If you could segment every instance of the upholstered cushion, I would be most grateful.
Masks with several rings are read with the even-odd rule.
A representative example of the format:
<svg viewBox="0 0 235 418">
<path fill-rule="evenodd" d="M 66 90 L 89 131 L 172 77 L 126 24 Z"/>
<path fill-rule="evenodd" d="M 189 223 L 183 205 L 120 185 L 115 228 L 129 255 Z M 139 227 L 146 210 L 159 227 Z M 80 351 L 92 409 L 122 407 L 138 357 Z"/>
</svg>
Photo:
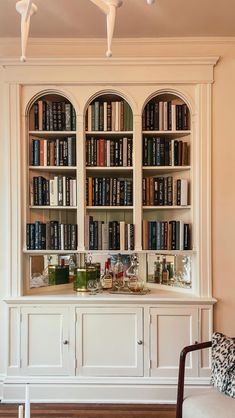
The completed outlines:
<svg viewBox="0 0 235 418">
<path fill-rule="evenodd" d="M 234 398 L 235 398 L 235 363 L 234 366 L 230 368 L 227 374 L 226 375 L 226 385 L 225 394 Z"/>
<path fill-rule="evenodd" d="M 235 418 L 235 399 L 227 396 L 221 393 L 217 389 L 211 388 L 203 390 L 203 392 L 196 395 L 186 397 L 183 403 L 183 418 Z"/>
<path fill-rule="evenodd" d="M 212 385 L 225 394 L 235 398 L 235 340 L 224 335 L 220 333 L 214 333 L 212 336 L 212 374 L 211 381 Z"/>
</svg>

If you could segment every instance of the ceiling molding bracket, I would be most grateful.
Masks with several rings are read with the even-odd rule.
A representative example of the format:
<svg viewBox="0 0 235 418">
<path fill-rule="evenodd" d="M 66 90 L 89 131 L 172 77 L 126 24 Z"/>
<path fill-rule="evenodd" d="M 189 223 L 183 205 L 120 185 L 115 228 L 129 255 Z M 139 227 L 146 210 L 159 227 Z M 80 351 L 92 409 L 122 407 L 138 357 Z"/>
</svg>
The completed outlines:
<svg viewBox="0 0 235 418">
<path fill-rule="evenodd" d="M 33 0 L 21 0 L 16 3 L 16 8 L 17 12 L 21 15 L 21 56 L 20 61 L 25 62 L 26 60 L 26 50 L 29 32 L 30 22 L 31 16 L 37 12 L 37 6 L 31 1 Z"/>
<path fill-rule="evenodd" d="M 107 47 L 106 56 L 111 58 L 112 54 L 112 49 L 111 49 L 114 30 L 115 25 L 116 15 L 117 8 L 121 7 L 123 3 L 123 0 L 90 0 L 93 4 L 97 6 L 106 16 L 107 36 Z M 21 16 L 21 61 L 24 62 L 26 61 L 26 50 L 29 32 L 30 22 L 31 16 L 37 12 L 37 6 L 30 0 L 21 0 L 16 2 L 16 10 Z M 146 0 L 148 5 L 152 5 L 156 0 Z"/>
<path fill-rule="evenodd" d="M 122 0 L 89 0 L 98 7 L 106 14 L 107 34 L 107 49 L 106 54 L 107 58 L 112 56 L 112 52 L 111 48 L 114 29 L 116 16 L 116 12 L 117 8 L 122 6 Z"/>
</svg>

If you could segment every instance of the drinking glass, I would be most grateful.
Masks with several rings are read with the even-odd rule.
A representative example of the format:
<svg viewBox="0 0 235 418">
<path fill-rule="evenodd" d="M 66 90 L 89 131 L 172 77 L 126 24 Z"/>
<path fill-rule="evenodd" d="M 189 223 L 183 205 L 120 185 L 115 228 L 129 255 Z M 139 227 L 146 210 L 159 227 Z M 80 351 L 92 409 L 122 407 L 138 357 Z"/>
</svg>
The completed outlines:
<svg viewBox="0 0 235 418">
<path fill-rule="evenodd" d="M 122 290 L 124 287 L 125 283 L 124 281 L 124 277 L 122 276 L 123 277 L 115 278 L 113 285 L 114 283 L 114 287 L 116 287 L 118 291 Z"/>
<path fill-rule="evenodd" d="M 87 283 L 88 288 L 90 291 L 89 295 L 90 294 L 91 295 L 96 295 L 97 293 L 98 287 L 98 283 L 97 279 L 92 279 L 88 280 L 88 285 Z"/>
</svg>

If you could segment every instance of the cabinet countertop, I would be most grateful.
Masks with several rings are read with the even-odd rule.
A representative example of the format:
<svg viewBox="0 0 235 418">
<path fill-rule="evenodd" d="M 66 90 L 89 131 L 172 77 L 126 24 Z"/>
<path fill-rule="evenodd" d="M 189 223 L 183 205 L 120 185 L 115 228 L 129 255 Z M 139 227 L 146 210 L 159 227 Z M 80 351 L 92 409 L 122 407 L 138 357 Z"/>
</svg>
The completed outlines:
<svg viewBox="0 0 235 418">
<path fill-rule="evenodd" d="M 36 294 L 24 296 L 13 296 L 4 298 L 4 301 L 9 304 L 19 304 L 50 303 L 75 304 L 82 305 L 87 304 L 91 305 L 102 304 L 133 304 L 175 304 L 195 304 L 199 305 L 216 303 L 216 299 L 212 297 L 199 297 L 195 295 L 184 293 L 179 291 L 159 290 L 153 289 L 148 293 L 144 295 L 130 294 L 116 294 L 107 292 L 107 291 L 93 295 L 91 295 L 87 292 L 82 293 L 78 292 L 74 292 L 70 290 L 66 292 L 54 292 L 51 294 Z"/>
</svg>

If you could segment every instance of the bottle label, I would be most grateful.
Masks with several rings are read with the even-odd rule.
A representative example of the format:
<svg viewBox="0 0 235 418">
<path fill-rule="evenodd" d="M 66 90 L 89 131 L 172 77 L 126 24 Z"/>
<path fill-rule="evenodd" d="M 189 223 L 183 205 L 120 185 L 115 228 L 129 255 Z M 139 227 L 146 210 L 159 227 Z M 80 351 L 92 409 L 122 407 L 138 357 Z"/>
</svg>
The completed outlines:
<svg viewBox="0 0 235 418">
<path fill-rule="evenodd" d="M 102 281 L 102 288 L 105 289 L 111 289 L 112 287 L 112 277 L 104 277 Z"/>
</svg>

